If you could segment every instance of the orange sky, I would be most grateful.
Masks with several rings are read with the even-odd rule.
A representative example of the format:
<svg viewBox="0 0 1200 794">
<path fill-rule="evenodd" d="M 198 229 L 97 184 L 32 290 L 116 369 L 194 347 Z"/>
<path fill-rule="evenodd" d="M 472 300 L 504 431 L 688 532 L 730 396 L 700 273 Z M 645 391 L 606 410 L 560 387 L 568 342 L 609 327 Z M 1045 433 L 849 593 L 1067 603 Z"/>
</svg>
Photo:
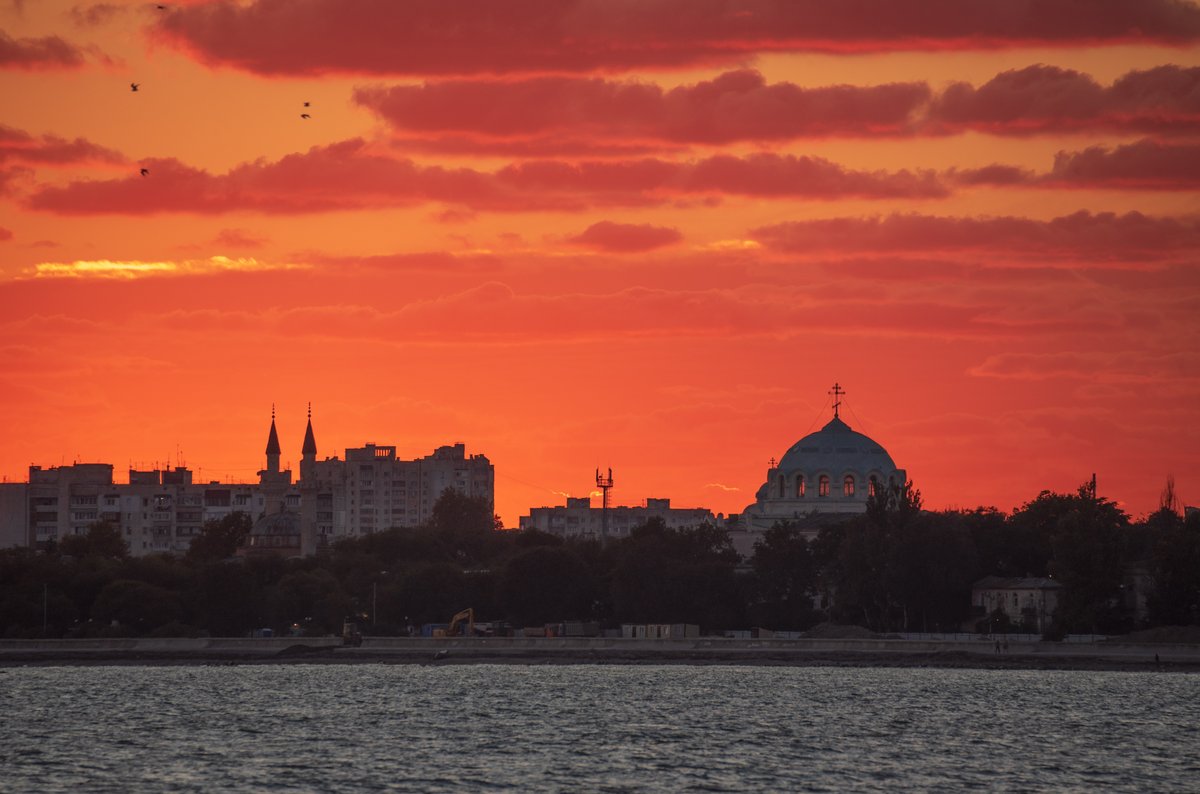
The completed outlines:
<svg viewBox="0 0 1200 794">
<path fill-rule="evenodd" d="M 103 460 L 124 469 L 184 460 L 205 479 L 250 480 L 262 464 L 271 404 L 277 403 L 285 460 L 297 461 L 309 400 L 321 456 L 374 440 L 412 458 L 458 440 L 495 463 L 497 510 L 510 527 L 529 508 L 588 494 L 596 465 L 614 468 L 618 504 L 669 496 L 675 504 L 736 513 L 752 500 L 769 460 L 827 420 L 831 384 L 847 388 L 847 422 L 884 445 L 933 507 L 1018 506 L 1045 488 L 1069 491 L 1096 472 L 1101 492 L 1137 516 L 1155 508 L 1168 474 L 1186 503 L 1200 503 L 1200 6 L 1180 0 L 1097 0 L 1083 19 L 1071 0 L 1046 0 L 1032 17 L 1021 3 L 867 0 L 858 3 L 710 0 L 447 2 L 275 0 L 109 3 L 0 1 L 0 476 L 23 481 L 29 466 Z"/>
</svg>

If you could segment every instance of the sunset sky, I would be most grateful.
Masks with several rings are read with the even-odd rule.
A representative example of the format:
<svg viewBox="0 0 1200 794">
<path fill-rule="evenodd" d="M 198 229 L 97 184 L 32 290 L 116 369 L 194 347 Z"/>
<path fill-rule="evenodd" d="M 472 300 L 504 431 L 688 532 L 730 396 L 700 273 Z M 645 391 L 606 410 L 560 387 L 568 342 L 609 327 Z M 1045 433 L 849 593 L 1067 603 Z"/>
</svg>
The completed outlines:
<svg viewBox="0 0 1200 794">
<path fill-rule="evenodd" d="M 0 0 L 0 476 L 24 481 L 30 465 L 109 461 L 118 471 L 186 462 L 203 479 L 250 481 L 261 466 L 273 402 L 286 461 L 298 464 L 308 401 L 322 458 L 374 441 L 413 458 L 455 441 L 495 463 L 497 510 L 509 527 L 530 508 L 590 493 L 596 466 L 614 468 L 617 504 L 670 496 L 674 505 L 737 513 L 752 501 L 770 460 L 829 419 L 833 382 L 847 389 L 844 419 L 885 446 L 934 508 L 992 506 L 1008 511 L 1046 490 L 1072 490 L 1096 472 L 1100 491 L 1136 517 L 1154 509 L 1169 474 L 1184 502 L 1200 505 L 1200 8 L 1182 0 L 580 0 L 560 1 L 274 0 L 110 3 Z"/>
</svg>

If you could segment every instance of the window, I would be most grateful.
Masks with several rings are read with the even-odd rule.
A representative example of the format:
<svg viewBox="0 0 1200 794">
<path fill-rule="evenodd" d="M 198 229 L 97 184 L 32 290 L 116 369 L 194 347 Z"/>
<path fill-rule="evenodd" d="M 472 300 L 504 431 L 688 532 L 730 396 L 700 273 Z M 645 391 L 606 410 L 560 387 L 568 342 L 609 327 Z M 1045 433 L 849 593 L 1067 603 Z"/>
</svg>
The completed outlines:
<svg viewBox="0 0 1200 794">
<path fill-rule="evenodd" d="M 802 499 L 805 495 L 805 483 L 804 476 L 801 474 L 797 475 L 796 484 L 796 496 Z"/>
<path fill-rule="evenodd" d="M 845 497 L 853 497 L 855 494 L 855 481 L 853 475 L 846 475 L 843 484 L 843 492 Z"/>
<path fill-rule="evenodd" d="M 875 497 L 879 494 L 877 490 L 878 486 L 877 478 L 873 475 L 869 478 L 868 487 L 868 497 Z"/>
<path fill-rule="evenodd" d="M 829 494 L 829 487 L 830 481 L 828 475 L 821 475 L 819 479 L 819 489 L 818 493 L 819 497 L 827 497 Z"/>
<path fill-rule="evenodd" d="M 778 494 L 780 498 L 783 498 L 785 494 L 785 477 L 781 474 L 778 478 Z"/>
</svg>

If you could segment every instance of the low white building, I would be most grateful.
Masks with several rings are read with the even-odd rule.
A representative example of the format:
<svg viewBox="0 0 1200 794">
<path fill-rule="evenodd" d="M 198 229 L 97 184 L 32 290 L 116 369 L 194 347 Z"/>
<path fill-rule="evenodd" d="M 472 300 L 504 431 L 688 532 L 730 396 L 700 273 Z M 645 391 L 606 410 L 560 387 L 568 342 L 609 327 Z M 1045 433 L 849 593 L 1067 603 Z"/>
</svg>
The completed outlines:
<svg viewBox="0 0 1200 794">
<path fill-rule="evenodd" d="M 592 506 L 590 497 L 568 498 L 566 505 L 530 508 L 530 515 L 519 517 L 520 530 L 534 529 L 564 538 L 572 538 L 601 540 L 627 537 L 632 529 L 654 518 L 660 518 L 669 529 L 690 529 L 706 524 L 717 525 L 717 519 L 711 511 L 705 508 L 672 508 L 668 498 L 648 498 L 642 506 L 614 506 L 607 509 Z"/>
<path fill-rule="evenodd" d="M 1014 626 L 1025 625 L 1040 633 L 1048 628 L 1058 607 L 1059 596 L 1063 586 L 1053 579 L 1038 577 L 1016 577 L 1010 578 L 989 576 L 974 583 L 972 587 L 972 614 L 975 621 L 984 620 L 997 611 L 1005 615 Z"/>
</svg>

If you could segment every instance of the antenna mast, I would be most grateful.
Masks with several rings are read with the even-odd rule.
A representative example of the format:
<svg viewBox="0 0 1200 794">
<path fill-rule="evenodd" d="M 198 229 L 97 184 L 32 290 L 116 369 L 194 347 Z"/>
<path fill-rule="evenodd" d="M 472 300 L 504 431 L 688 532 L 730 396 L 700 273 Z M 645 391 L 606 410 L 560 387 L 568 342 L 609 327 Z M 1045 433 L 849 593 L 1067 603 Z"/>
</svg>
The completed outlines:
<svg viewBox="0 0 1200 794">
<path fill-rule="evenodd" d="M 602 538 L 607 539 L 608 531 L 609 491 L 613 488 L 614 482 L 611 466 L 608 469 L 607 476 L 603 476 L 599 468 L 596 469 L 596 486 L 602 490 Z"/>
</svg>

